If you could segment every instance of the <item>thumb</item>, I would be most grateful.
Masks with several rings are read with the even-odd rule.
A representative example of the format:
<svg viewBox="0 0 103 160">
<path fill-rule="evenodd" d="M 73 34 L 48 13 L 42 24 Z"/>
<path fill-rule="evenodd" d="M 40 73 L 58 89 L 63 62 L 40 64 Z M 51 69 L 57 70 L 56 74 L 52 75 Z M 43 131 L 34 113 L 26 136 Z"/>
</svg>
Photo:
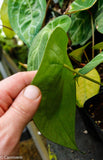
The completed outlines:
<svg viewBox="0 0 103 160">
<path fill-rule="evenodd" d="M 5 118 L 9 125 L 10 123 L 16 132 L 18 129 L 20 134 L 20 131 L 22 134 L 22 131 L 26 124 L 31 120 L 35 113 L 40 103 L 41 99 L 41 94 L 40 90 L 36 86 L 31 85 L 27 86 L 25 89 L 24 88 L 14 101 L 13 103 L 8 110 L 4 115 L 3 118 Z"/>
</svg>

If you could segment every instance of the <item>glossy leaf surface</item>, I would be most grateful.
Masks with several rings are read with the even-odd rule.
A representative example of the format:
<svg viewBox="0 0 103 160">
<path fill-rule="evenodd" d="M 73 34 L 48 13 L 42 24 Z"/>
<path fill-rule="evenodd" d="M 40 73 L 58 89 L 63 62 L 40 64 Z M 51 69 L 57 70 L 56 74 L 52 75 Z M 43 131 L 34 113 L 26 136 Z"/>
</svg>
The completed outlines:
<svg viewBox="0 0 103 160">
<path fill-rule="evenodd" d="M 66 52 L 68 39 L 64 30 L 60 28 L 56 28 L 50 36 L 49 40 L 46 47 L 39 69 L 32 83 L 34 85 L 38 86 L 40 89 L 42 93 L 42 100 L 38 110 L 35 115 L 34 117 L 34 121 L 42 134 L 46 137 L 54 142 L 73 149 L 77 149 L 75 142 L 75 108 L 76 110 L 75 102 L 76 104 L 75 95 L 75 82 L 73 78 L 73 73 L 69 71 L 65 68 L 63 66 L 64 63 L 72 67 L 70 60 L 69 60 Z"/>
<path fill-rule="evenodd" d="M 99 54 L 94 58 L 86 65 L 81 69 L 80 68 L 79 73 L 84 74 L 88 73 L 90 71 L 98 65 L 103 62 L 103 52 L 102 52 Z"/>
<path fill-rule="evenodd" d="M 79 11 L 86 10 L 90 8 L 95 4 L 97 0 L 75 0 L 75 2 L 74 0 L 70 6 L 70 11 L 69 9 L 68 13 L 71 13 Z"/>
<path fill-rule="evenodd" d="M 8 2 L 9 11 L 8 9 L 9 15 L 10 23 L 12 27 L 15 32 L 21 39 L 22 40 L 23 40 L 29 47 L 34 37 L 38 32 L 40 29 L 45 15 L 46 5 L 46 0 L 32 0 L 28 1 L 22 0 L 8 0 L 9 4 Z"/>
<path fill-rule="evenodd" d="M 28 70 L 37 70 L 39 68 L 43 55 L 45 51 L 46 46 L 49 38 L 51 34 L 56 27 L 60 27 L 66 32 L 67 32 L 69 27 L 71 23 L 71 21 L 70 17 L 66 16 L 68 15 L 62 15 L 64 16 L 59 16 L 61 17 L 56 18 L 47 24 L 37 35 L 34 39 L 32 44 L 30 48 L 28 60 Z"/>
<path fill-rule="evenodd" d="M 8 0 L 4 0 L 1 8 L 0 14 L 2 22 L 4 27 L 3 26 L 3 30 L 5 34 L 8 38 L 12 38 L 14 35 L 15 34 L 14 31 L 11 30 L 11 27 L 8 16 Z"/>
<path fill-rule="evenodd" d="M 99 92 L 100 86 L 97 84 L 88 80 L 83 78 L 84 77 L 79 77 L 76 83 L 76 102 L 78 106 L 78 107 L 82 108 L 84 105 L 85 101 L 95 95 Z M 100 82 L 100 77 L 96 69 L 91 70 L 88 74 L 87 72 L 86 76 L 87 76 L 99 82 Z M 76 69 L 77 72 L 79 69 Z"/>
<path fill-rule="evenodd" d="M 82 57 L 83 53 L 86 48 L 91 42 L 88 43 L 84 46 L 73 51 L 69 54 L 69 55 L 75 59 L 80 62 L 82 61 Z"/>
</svg>

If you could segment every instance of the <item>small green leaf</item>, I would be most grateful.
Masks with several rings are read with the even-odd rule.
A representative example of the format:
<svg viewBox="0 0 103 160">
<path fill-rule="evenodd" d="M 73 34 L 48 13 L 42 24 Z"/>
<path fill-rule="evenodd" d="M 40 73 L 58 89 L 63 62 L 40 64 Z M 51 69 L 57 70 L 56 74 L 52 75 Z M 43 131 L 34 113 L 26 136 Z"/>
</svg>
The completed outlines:
<svg viewBox="0 0 103 160">
<path fill-rule="evenodd" d="M 76 83 L 76 102 L 78 106 L 78 107 L 82 108 L 84 105 L 85 101 L 95 95 L 99 92 L 100 86 L 97 84 L 88 80 L 83 78 L 84 77 L 79 77 Z M 91 70 L 90 72 L 86 74 L 86 76 L 91 78 L 99 82 L 100 82 L 100 77 L 96 69 Z M 79 71 L 79 69 L 76 69 L 76 71 Z"/>
<path fill-rule="evenodd" d="M 103 42 L 101 42 L 95 45 L 94 46 L 93 48 L 98 50 L 103 49 Z"/>
<path fill-rule="evenodd" d="M 75 59 L 80 62 L 82 61 L 82 57 L 83 53 L 86 48 L 91 42 L 88 43 L 84 46 L 73 51 L 69 54 L 69 55 Z"/>
<path fill-rule="evenodd" d="M 81 69 L 80 68 L 79 73 L 84 74 L 88 73 L 90 71 L 98 65 L 103 62 L 103 52 L 102 52 L 99 54 L 94 58 L 87 64 Z"/>
<path fill-rule="evenodd" d="M 79 45 L 77 44 L 83 45 L 87 42 L 92 35 L 91 22 L 91 18 L 90 14 L 86 11 L 84 11 L 82 12 L 76 13 L 71 15 L 71 25 L 69 31 L 69 35 L 72 42 L 72 45 Z"/>
<path fill-rule="evenodd" d="M 75 2 L 74 0 L 70 6 L 70 11 L 69 9 L 68 13 L 74 13 L 74 12 L 86 10 L 90 8 L 95 4 L 97 0 L 75 0 Z"/>
<path fill-rule="evenodd" d="M 40 106 L 33 119 L 39 129 L 43 135 L 54 142 L 59 144 L 73 149 L 77 149 L 75 142 L 75 112 L 76 108 L 75 103 L 75 81 L 74 81 L 72 72 L 63 67 L 64 63 L 72 67 L 70 60 L 68 58 L 66 50 L 67 50 L 67 45 L 68 39 L 64 30 L 58 27 L 53 32 L 50 36 L 40 66 L 38 71 L 32 83 L 34 85 L 38 86 L 40 89 L 42 94 L 42 98 Z"/>
<path fill-rule="evenodd" d="M 12 31 L 11 27 L 8 16 L 8 0 L 4 0 L 2 5 L 0 13 L 2 22 L 4 27 L 3 26 L 3 30 L 5 34 L 8 38 L 12 38 L 15 34 L 14 31 Z"/>
<path fill-rule="evenodd" d="M 46 46 L 49 38 L 51 34 L 56 27 L 60 27 L 66 32 L 67 32 L 69 27 L 71 23 L 71 21 L 70 17 L 66 16 L 68 15 L 65 15 L 61 16 L 57 18 L 56 18 L 47 24 L 37 35 L 34 39 L 32 44 L 30 48 L 28 60 L 28 70 L 37 70 L 39 68 L 43 55 L 45 51 Z"/>
<path fill-rule="evenodd" d="M 46 5 L 46 0 L 31 0 L 27 1 L 23 0 L 10 0 L 8 1 L 8 5 L 9 11 L 8 9 L 9 15 L 9 17 L 11 25 L 15 32 L 21 39 L 22 40 L 23 40 L 29 47 L 34 37 L 38 32 L 40 29 L 42 25 L 43 20 L 45 15 Z"/>
</svg>

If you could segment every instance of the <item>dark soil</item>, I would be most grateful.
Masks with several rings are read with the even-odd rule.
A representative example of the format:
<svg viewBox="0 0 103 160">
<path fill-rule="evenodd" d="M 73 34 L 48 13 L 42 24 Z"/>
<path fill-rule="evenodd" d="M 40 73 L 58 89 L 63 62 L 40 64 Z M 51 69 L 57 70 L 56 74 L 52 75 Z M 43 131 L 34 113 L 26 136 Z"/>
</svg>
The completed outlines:
<svg viewBox="0 0 103 160">
<path fill-rule="evenodd" d="M 88 112 L 90 116 L 99 127 L 103 130 L 103 94 L 100 94 L 94 98 L 93 99 L 93 103 L 92 100 L 88 107 Z"/>
</svg>

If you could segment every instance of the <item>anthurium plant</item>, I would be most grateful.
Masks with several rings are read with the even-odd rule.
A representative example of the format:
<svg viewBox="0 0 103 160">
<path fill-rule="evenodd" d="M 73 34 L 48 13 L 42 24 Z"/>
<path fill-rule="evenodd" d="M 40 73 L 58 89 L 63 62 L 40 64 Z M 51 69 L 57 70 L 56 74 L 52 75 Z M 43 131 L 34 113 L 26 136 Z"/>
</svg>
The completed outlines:
<svg viewBox="0 0 103 160">
<path fill-rule="evenodd" d="M 88 81 L 91 88 L 95 87 L 96 89 L 92 94 L 96 94 L 99 90 L 100 85 L 103 85 L 100 81 L 99 75 L 94 68 L 98 65 L 103 62 L 103 42 L 99 43 L 94 46 L 94 34 L 97 29 L 102 35 L 103 31 L 103 0 L 86 0 L 82 1 L 80 0 L 76 0 L 72 2 L 68 0 L 68 5 L 64 13 L 58 14 L 61 16 L 51 18 L 48 23 L 44 23 L 46 18 L 46 14 L 51 2 L 50 0 L 46 2 L 46 0 L 31 0 L 27 1 L 23 0 L 4 0 L 1 10 L 1 17 L 3 17 L 4 11 L 8 9 L 9 25 L 5 23 L 6 19 L 6 15 L 3 21 L 5 26 L 12 30 L 8 30 L 9 34 L 14 31 L 24 43 L 28 46 L 29 50 L 28 59 L 28 70 L 38 70 L 38 71 L 31 84 L 39 87 L 42 93 L 42 100 L 39 108 L 36 114 L 33 119 L 38 128 L 43 135 L 47 138 L 54 142 L 72 149 L 78 150 L 75 140 L 75 121 L 76 103 L 82 108 L 85 100 L 81 101 L 80 97 L 87 96 L 87 100 L 91 96 L 91 92 L 88 97 Z M 71 62 L 72 57 L 77 63 L 82 63 L 82 56 L 85 55 L 88 63 L 82 68 L 75 70 Z M 91 55 L 92 57 L 91 62 L 88 58 L 85 52 L 85 49 L 92 44 L 92 51 Z M 78 45 L 80 47 L 73 50 L 68 53 L 67 50 L 68 46 L 70 47 Z M 60 0 L 58 4 L 61 10 L 64 3 Z M 94 52 L 95 49 L 101 51 L 94 57 Z M 92 37 L 92 43 L 87 41 Z M 83 84 L 86 84 L 85 89 L 83 88 Z M 81 93 L 84 96 L 77 96 Z M 3 5 L 6 3 L 8 5 Z M 71 44 L 69 43 L 71 40 Z"/>
</svg>

